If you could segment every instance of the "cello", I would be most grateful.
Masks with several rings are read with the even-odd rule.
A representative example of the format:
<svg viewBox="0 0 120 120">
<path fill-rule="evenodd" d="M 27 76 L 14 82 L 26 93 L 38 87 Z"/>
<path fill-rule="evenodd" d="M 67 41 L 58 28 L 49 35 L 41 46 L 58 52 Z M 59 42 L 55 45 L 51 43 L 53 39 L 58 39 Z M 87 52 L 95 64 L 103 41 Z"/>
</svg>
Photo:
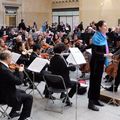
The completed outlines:
<svg viewBox="0 0 120 120">
<path fill-rule="evenodd" d="M 118 65 L 120 61 L 120 56 L 119 55 L 115 55 L 115 57 L 114 55 L 111 63 L 107 68 L 106 66 L 105 71 L 107 74 L 108 75 L 114 78 L 116 77 L 118 68 Z"/>
</svg>

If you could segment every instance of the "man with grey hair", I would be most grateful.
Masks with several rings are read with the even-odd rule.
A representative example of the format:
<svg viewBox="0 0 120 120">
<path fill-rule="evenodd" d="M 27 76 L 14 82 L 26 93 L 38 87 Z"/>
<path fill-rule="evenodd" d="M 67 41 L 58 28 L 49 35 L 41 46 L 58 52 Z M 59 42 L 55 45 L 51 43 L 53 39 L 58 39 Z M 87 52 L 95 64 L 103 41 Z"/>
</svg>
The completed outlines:
<svg viewBox="0 0 120 120">
<path fill-rule="evenodd" d="M 32 96 L 27 94 L 23 91 L 16 88 L 16 85 L 20 85 L 22 83 L 21 80 L 20 75 L 23 70 L 24 70 L 24 66 L 22 64 L 20 67 L 17 71 L 19 76 L 18 77 L 14 75 L 12 71 L 9 68 L 9 64 L 11 63 L 12 59 L 12 55 L 10 51 L 6 50 L 5 51 L 1 51 L 0 54 L 0 102 L 4 103 L 11 107 L 12 107 L 12 109 L 9 115 L 10 115 L 11 118 L 16 117 L 20 115 L 20 118 L 17 120 L 29 120 L 26 118 L 29 118 L 31 113 L 32 104 L 33 100 L 33 97 Z M 21 114 L 19 114 L 15 111 L 19 111 L 21 109 L 21 105 L 23 105 L 22 111 Z"/>
</svg>

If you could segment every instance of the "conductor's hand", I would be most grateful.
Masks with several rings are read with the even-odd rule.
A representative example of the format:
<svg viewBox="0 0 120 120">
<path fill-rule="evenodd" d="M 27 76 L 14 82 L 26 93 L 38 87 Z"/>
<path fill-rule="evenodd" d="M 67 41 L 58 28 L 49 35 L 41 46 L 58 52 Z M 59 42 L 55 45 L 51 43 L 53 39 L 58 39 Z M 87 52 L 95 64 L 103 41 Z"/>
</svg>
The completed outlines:
<svg viewBox="0 0 120 120">
<path fill-rule="evenodd" d="M 25 65 L 21 64 L 20 63 L 19 72 L 23 72 L 24 70 L 24 66 Z"/>
<path fill-rule="evenodd" d="M 110 58 L 114 55 L 111 53 L 107 53 L 109 54 L 104 54 L 104 57 L 109 57 Z"/>
</svg>

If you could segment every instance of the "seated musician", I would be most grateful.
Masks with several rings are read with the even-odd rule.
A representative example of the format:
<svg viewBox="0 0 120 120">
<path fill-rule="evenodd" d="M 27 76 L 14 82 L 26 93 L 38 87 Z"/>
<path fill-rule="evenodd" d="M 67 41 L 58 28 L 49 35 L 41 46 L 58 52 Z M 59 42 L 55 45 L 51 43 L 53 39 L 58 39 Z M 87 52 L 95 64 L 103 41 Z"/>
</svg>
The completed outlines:
<svg viewBox="0 0 120 120">
<path fill-rule="evenodd" d="M 18 71 L 18 73 L 19 77 L 15 76 L 11 71 L 8 66 L 11 62 L 12 59 L 11 52 L 7 50 L 3 51 L 1 51 L 0 54 L 0 101 L 1 101 L 5 104 L 6 104 L 11 107 L 12 107 L 12 109 L 9 115 L 10 115 L 11 118 L 15 117 L 20 116 L 18 120 L 29 120 L 26 118 L 29 118 L 31 113 L 33 98 L 32 96 L 27 94 L 23 91 L 16 88 L 16 85 L 20 85 L 22 83 L 21 80 L 20 75 L 23 70 L 24 70 L 24 66 L 21 66 Z M 19 114 L 15 111 L 20 111 L 22 104 L 23 106 L 21 114 Z"/>
<path fill-rule="evenodd" d="M 51 58 L 50 62 L 50 66 L 49 68 L 52 73 L 57 75 L 61 75 L 63 77 L 65 84 L 67 88 L 71 88 L 68 94 L 70 98 L 72 98 L 76 91 L 76 83 L 75 81 L 71 81 L 69 75 L 69 71 L 74 71 L 77 69 L 73 66 L 69 66 L 68 68 L 65 60 L 61 54 L 66 48 L 64 44 L 63 43 L 59 43 L 57 44 L 56 45 L 53 50 L 54 50 L 55 55 Z M 69 99 L 66 101 L 66 105 L 68 106 L 71 106 L 72 104 Z M 61 97 L 63 96 L 61 93 Z M 79 83 L 78 86 L 79 88 Z"/>
<path fill-rule="evenodd" d="M 8 49 L 7 45 L 5 45 L 5 43 L 3 39 L 0 39 L 0 50 L 4 50 Z"/>
<path fill-rule="evenodd" d="M 112 79 L 115 79 L 114 85 L 113 83 L 109 88 L 105 88 L 107 91 L 114 92 L 112 91 L 117 92 L 118 90 L 118 88 L 120 84 L 120 60 L 119 62 L 120 58 L 120 45 L 116 50 L 112 52 L 114 55 L 118 55 L 119 56 L 117 61 L 118 63 L 117 74 L 115 78 Z"/>
</svg>

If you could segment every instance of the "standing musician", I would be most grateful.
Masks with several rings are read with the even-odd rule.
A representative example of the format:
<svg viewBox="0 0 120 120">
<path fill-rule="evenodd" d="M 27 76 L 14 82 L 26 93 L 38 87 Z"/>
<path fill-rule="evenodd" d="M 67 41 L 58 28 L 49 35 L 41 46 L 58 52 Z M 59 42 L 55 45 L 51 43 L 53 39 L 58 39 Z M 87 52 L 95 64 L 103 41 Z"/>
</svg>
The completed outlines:
<svg viewBox="0 0 120 120">
<path fill-rule="evenodd" d="M 15 117 L 20 116 L 18 120 L 29 120 L 26 118 L 29 118 L 31 113 L 33 98 L 32 96 L 27 94 L 23 91 L 16 88 L 16 85 L 20 85 L 22 83 L 21 80 L 20 75 L 23 70 L 24 70 L 24 66 L 19 67 L 19 71 L 17 71 L 18 73 L 18 77 L 13 74 L 9 68 L 9 64 L 11 63 L 12 59 L 11 52 L 7 50 L 3 51 L 1 51 L 0 54 L 0 101 L 5 104 L 7 104 L 7 105 L 12 107 L 12 109 L 9 115 L 10 115 L 11 118 Z M 15 111 L 20 111 L 21 107 L 22 104 L 23 106 L 21 114 L 19 114 Z"/>
<path fill-rule="evenodd" d="M 106 35 L 107 29 L 107 25 L 105 21 L 101 20 L 102 21 L 99 21 L 96 25 L 97 30 L 93 37 L 92 38 L 92 55 L 90 63 L 90 84 L 88 94 L 89 101 L 88 105 L 88 109 L 90 109 L 94 111 L 99 111 L 99 110 L 96 106 L 96 105 L 101 106 L 105 106 L 99 101 L 100 95 L 100 90 L 101 82 L 104 66 L 105 63 L 107 65 L 108 60 L 107 57 L 111 57 L 112 55 L 112 53 L 109 53 L 107 42 Z"/>
</svg>

